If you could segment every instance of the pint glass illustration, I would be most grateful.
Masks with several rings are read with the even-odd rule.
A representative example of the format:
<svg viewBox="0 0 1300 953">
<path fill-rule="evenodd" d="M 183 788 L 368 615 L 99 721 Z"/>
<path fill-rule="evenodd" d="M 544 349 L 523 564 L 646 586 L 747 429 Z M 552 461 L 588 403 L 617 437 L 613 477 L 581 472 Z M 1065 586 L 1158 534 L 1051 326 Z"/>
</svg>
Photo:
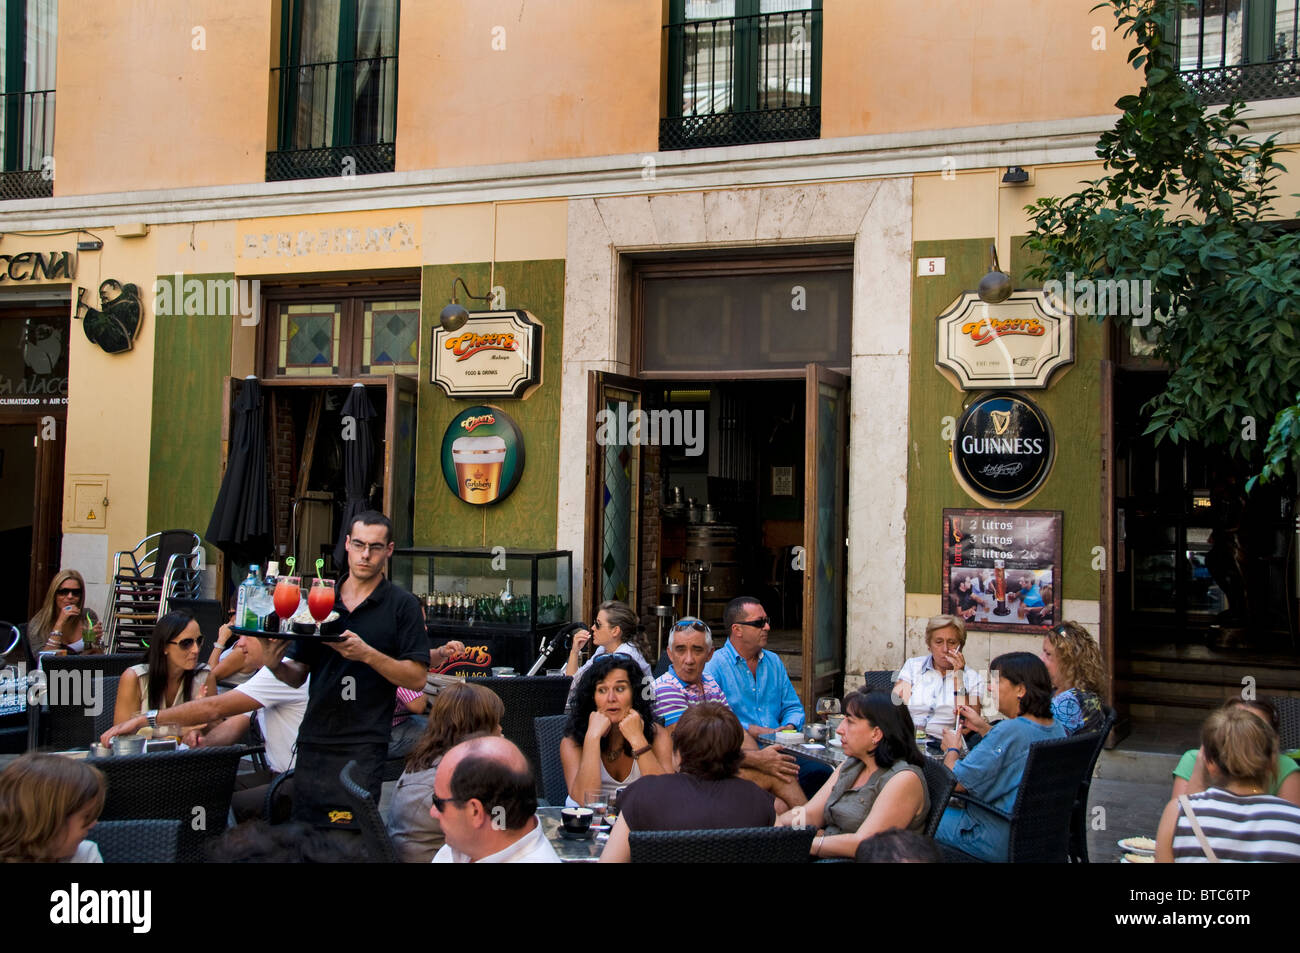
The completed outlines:
<svg viewBox="0 0 1300 953">
<path fill-rule="evenodd" d="M 507 450 L 506 442 L 502 436 L 482 436 L 478 437 L 459 437 L 452 443 L 452 455 L 457 481 L 457 492 L 463 501 L 478 504 L 487 504 L 496 500 L 501 490 L 501 473 Z"/>
</svg>

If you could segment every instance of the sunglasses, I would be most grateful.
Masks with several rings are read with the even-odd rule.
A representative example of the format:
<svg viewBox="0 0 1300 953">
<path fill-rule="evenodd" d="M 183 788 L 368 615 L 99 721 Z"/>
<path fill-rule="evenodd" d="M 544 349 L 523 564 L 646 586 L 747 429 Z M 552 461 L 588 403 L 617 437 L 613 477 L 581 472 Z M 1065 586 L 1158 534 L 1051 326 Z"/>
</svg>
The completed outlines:
<svg viewBox="0 0 1300 953">
<path fill-rule="evenodd" d="M 63 596 L 80 596 L 82 591 L 79 587 L 75 588 L 64 587 L 56 590 L 56 596 L 62 597 Z"/>
<path fill-rule="evenodd" d="M 182 651 L 188 651 L 193 648 L 198 647 L 201 643 L 201 638 L 187 638 L 172 641 L 168 644 L 174 645 L 182 649 Z"/>
<path fill-rule="evenodd" d="M 673 627 L 674 631 L 678 630 L 689 629 L 703 633 L 711 637 L 711 630 L 706 624 L 698 620 L 685 620 L 677 622 Z"/>
<path fill-rule="evenodd" d="M 445 811 L 446 805 L 454 803 L 466 803 L 465 799 L 450 798 L 443 798 L 433 794 L 431 801 L 434 807 L 441 813 Z"/>
<path fill-rule="evenodd" d="M 771 623 L 771 619 L 766 616 L 753 620 L 737 620 L 734 624 L 763 628 Z"/>
</svg>

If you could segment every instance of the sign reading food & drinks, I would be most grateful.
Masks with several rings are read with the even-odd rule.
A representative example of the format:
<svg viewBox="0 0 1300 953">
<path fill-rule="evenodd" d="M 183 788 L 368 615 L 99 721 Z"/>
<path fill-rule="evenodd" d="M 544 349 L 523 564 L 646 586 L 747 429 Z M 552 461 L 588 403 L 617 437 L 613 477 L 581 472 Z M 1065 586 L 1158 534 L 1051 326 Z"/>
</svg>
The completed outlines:
<svg viewBox="0 0 1300 953">
<path fill-rule="evenodd" d="M 1074 362 L 1074 318 L 1057 299 L 1038 291 L 1016 291 L 1003 303 L 988 304 L 980 300 L 976 292 L 964 293 L 937 318 L 936 365 L 950 376 L 961 390 L 1010 388 L 1023 389 L 1045 389 L 1056 372 Z"/>
<path fill-rule="evenodd" d="M 528 311 L 512 311 L 471 313 L 462 328 L 451 332 L 438 325 L 433 327 L 432 360 L 432 382 L 438 384 L 449 397 L 520 397 L 540 380 L 542 337 L 542 327 Z"/>
<path fill-rule="evenodd" d="M 996 393 L 978 399 L 969 406 L 958 421 L 951 451 L 954 469 L 965 490 L 983 502 L 997 504 L 1018 502 L 1034 495 L 1050 472 L 1055 450 L 1052 428 L 1044 412 L 1028 399 L 1012 393 Z"/>
<path fill-rule="evenodd" d="M 461 411 L 449 424 L 442 440 L 441 461 L 444 477 L 451 491 L 460 499 L 469 504 L 485 505 L 505 500 L 517 485 L 524 469 L 525 449 L 522 435 L 514 420 L 498 408 L 478 404 Z"/>
</svg>

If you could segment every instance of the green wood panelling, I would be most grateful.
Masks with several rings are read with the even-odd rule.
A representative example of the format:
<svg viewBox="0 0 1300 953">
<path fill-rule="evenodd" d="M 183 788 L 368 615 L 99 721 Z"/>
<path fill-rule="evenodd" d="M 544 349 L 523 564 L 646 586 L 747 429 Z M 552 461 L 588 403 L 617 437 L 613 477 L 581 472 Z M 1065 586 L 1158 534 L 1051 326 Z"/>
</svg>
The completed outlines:
<svg viewBox="0 0 1300 953">
<path fill-rule="evenodd" d="M 991 239 L 916 242 L 912 257 L 946 257 L 946 275 L 913 279 L 908 474 L 906 588 L 909 593 L 937 593 L 941 591 L 941 509 L 980 506 L 960 488 L 952 469 L 948 442 L 942 439 L 943 417 L 959 418 L 966 403 L 980 392 L 962 393 L 944 378 L 935 366 L 935 320 L 961 292 L 974 289 L 989 267 L 988 247 Z M 1052 471 L 1039 493 L 1021 507 L 1027 509 L 1061 510 L 1064 514 L 1062 598 L 1070 599 L 1099 599 L 1099 573 L 1093 569 L 1093 547 L 1101 545 L 1100 455 L 1101 425 L 1099 363 L 1104 353 L 1104 328 L 1093 321 L 1076 321 L 1075 362 L 1067 371 L 1058 372 L 1047 390 L 1022 392 L 1042 408 L 1052 423 L 1058 449 Z M 1016 288 L 1028 287 L 1022 274 L 1033 262 L 1016 238 L 1009 266 Z"/>
<path fill-rule="evenodd" d="M 182 275 L 184 281 L 195 279 L 206 283 L 200 314 L 146 315 L 144 320 L 154 322 L 154 366 L 148 498 L 148 533 L 180 527 L 204 535 L 220 485 L 223 379 L 231 373 L 232 305 L 207 310 L 206 280 L 213 279 L 223 282 L 233 280 L 233 274 Z M 183 289 L 177 288 L 174 276 L 168 275 L 158 279 L 169 286 L 176 311 L 184 312 Z M 207 547 L 208 560 L 215 558 L 215 551 Z"/>
<path fill-rule="evenodd" d="M 474 293 L 488 293 L 491 268 L 487 263 L 424 267 L 422 273 L 422 359 L 420 377 L 414 532 L 416 546 L 503 546 L 507 548 L 553 548 L 556 544 L 561 372 L 564 284 L 564 260 L 497 263 L 494 283 L 505 288 L 507 309 L 527 309 L 543 326 L 543 384 L 526 400 L 492 398 L 479 401 L 502 409 L 516 421 L 523 435 L 526 451 L 525 470 L 518 486 L 507 500 L 486 507 L 461 502 L 447 487 L 438 461 L 446 425 L 471 401 L 449 398 L 431 379 L 431 331 L 447 301 L 454 278 L 459 274 Z M 585 460 L 570 461 L 565 472 L 568 479 L 585 479 Z M 484 303 L 461 300 L 472 312 Z"/>
</svg>

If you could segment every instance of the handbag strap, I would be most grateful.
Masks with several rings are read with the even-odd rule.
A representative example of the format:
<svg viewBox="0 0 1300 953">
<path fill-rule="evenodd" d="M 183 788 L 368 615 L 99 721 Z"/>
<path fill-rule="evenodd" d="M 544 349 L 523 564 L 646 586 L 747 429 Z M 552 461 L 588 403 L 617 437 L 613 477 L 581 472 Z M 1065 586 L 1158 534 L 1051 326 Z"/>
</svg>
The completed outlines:
<svg viewBox="0 0 1300 953">
<path fill-rule="evenodd" d="M 1185 794 L 1179 796 L 1179 803 L 1192 828 L 1194 834 L 1209 862 L 1214 863 L 1220 862 L 1210 845 L 1208 840 L 1201 827 L 1198 820 L 1193 811 L 1189 797 Z"/>
</svg>

